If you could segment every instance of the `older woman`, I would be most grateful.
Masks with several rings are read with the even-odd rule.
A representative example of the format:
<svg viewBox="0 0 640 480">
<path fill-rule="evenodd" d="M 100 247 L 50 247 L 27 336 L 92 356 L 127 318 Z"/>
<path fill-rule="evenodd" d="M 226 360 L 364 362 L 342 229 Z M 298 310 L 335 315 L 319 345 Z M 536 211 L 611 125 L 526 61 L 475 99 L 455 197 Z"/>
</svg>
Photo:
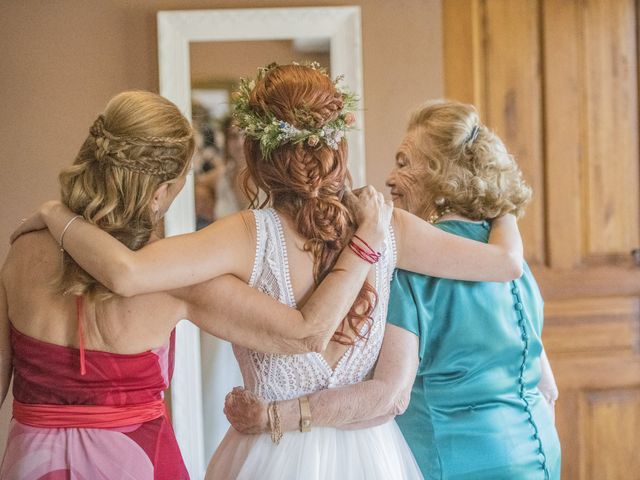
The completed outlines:
<svg viewBox="0 0 640 480">
<path fill-rule="evenodd" d="M 526 266 L 520 279 L 509 282 L 470 282 L 442 279 L 399 270 L 393 278 L 387 329 L 379 361 L 372 379 L 360 384 L 317 392 L 309 397 L 313 425 L 355 428 L 386 422 L 396 413 L 405 413 L 396 419 L 426 479 L 558 479 L 560 475 L 560 447 L 553 419 L 553 405 L 558 393 L 541 341 L 542 319 L 542 299 L 530 270 Z M 506 213 L 521 214 L 531 194 L 522 180 L 519 168 L 498 137 L 481 124 L 473 106 L 450 102 L 437 102 L 425 105 L 414 113 L 387 182 L 396 205 L 428 220 L 446 232 L 486 243 L 491 229 L 490 220 Z M 246 391 L 235 389 L 227 398 L 225 412 L 236 429 L 248 433 L 267 429 L 266 406 Z M 281 421 L 285 430 L 297 430 L 302 420 L 297 399 L 280 403 Z"/>
</svg>

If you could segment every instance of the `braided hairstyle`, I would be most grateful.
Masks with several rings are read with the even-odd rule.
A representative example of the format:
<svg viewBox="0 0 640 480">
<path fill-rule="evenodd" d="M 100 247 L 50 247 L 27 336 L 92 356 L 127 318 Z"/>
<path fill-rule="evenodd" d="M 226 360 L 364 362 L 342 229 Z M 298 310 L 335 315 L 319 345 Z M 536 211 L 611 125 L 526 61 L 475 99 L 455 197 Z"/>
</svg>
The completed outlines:
<svg viewBox="0 0 640 480">
<path fill-rule="evenodd" d="M 343 202 L 343 196 L 352 181 L 347 168 L 347 141 L 342 139 L 336 151 L 323 142 L 311 147 L 307 142 L 282 144 L 267 157 L 262 154 L 259 140 L 245 137 L 245 150 L 247 169 L 244 183 L 247 196 L 255 207 L 258 203 L 258 194 L 261 189 L 267 196 L 260 206 L 270 203 L 293 219 L 298 233 L 306 239 L 304 249 L 311 252 L 314 260 L 313 272 L 316 285 L 330 272 L 357 227 L 352 213 Z M 255 86 L 250 95 L 250 105 L 256 112 L 273 114 L 277 119 L 287 122 L 297 128 L 319 128 L 339 115 L 343 106 L 342 96 L 328 76 L 310 67 L 299 65 L 286 65 L 273 68 Z M 345 345 L 352 345 L 356 338 L 367 338 L 372 320 L 371 315 L 377 302 L 377 291 L 367 282 L 363 286 L 342 324 L 334 334 L 332 340 Z"/>
<path fill-rule="evenodd" d="M 104 112 L 95 120 L 73 164 L 59 174 L 62 201 L 74 212 L 109 233 L 131 249 L 137 250 L 148 242 L 158 220 L 150 208 L 155 191 L 163 184 L 177 181 L 187 173 L 194 146 L 191 126 L 175 105 L 161 96 L 147 91 L 122 92 L 110 100 Z M 57 282 L 60 292 L 66 294 L 97 296 L 104 300 L 113 295 L 82 269 L 65 252 L 61 275 Z"/>
</svg>

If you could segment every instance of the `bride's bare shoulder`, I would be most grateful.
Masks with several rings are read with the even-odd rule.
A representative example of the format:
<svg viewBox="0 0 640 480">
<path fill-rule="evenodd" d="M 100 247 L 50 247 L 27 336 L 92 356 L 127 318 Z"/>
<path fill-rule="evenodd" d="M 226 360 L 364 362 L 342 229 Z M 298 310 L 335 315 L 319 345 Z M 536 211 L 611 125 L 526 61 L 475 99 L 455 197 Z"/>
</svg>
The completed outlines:
<svg viewBox="0 0 640 480">
<path fill-rule="evenodd" d="M 238 235 L 254 242 L 256 237 L 256 225 L 255 216 L 252 210 L 243 210 L 221 218 L 202 230 L 208 232 L 212 235 L 217 235 L 218 230 L 222 230 L 229 235 Z"/>
</svg>

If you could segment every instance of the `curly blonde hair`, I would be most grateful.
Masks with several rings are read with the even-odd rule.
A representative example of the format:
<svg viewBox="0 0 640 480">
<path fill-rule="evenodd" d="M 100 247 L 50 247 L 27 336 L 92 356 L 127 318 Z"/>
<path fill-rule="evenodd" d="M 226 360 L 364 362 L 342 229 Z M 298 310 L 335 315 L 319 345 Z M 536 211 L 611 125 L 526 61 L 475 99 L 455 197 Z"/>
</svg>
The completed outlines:
<svg viewBox="0 0 640 480">
<path fill-rule="evenodd" d="M 61 200 L 75 213 L 109 233 L 131 249 L 136 250 L 147 244 L 157 222 L 150 207 L 155 191 L 164 183 L 176 181 L 187 172 L 194 147 L 191 125 L 172 102 L 154 93 L 141 91 L 119 93 L 109 101 L 104 112 L 95 120 L 73 164 L 60 173 Z M 63 268 L 56 285 L 62 294 L 85 295 L 104 300 L 114 295 L 77 265 L 69 255 L 64 253 Z"/>
<path fill-rule="evenodd" d="M 499 137 L 480 122 L 475 106 L 452 101 L 439 100 L 426 103 L 414 112 L 409 120 L 408 131 L 414 134 L 416 147 L 426 169 L 423 184 L 432 201 L 442 199 L 436 207 L 441 213 L 445 209 L 474 220 L 492 219 L 508 213 L 521 216 L 531 197 L 531 189 L 522 178 L 522 173 L 516 162 Z"/>
</svg>

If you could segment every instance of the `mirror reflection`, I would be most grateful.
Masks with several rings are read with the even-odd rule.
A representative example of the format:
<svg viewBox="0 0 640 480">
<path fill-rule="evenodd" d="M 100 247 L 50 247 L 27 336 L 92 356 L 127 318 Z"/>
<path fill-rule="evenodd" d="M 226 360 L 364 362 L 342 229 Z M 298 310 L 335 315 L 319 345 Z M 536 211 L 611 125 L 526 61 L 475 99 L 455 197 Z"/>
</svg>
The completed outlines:
<svg viewBox="0 0 640 480">
<path fill-rule="evenodd" d="M 330 58 L 330 38 L 301 39 L 235 42 L 195 42 L 190 45 L 192 119 L 196 132 L 197 149 L 194 158 L 196 228 L 200 229 L 220 218 L 249 206 L 249 200 L 243 191 L 242 173 L 245 165 L 242 132 L 230 122 L 230 99 L 239 78 L 253 76 L 258 67 L 274 62 L 282 64 L 294 62 L 317 62 L 329 70 Z"/>
</svg>

